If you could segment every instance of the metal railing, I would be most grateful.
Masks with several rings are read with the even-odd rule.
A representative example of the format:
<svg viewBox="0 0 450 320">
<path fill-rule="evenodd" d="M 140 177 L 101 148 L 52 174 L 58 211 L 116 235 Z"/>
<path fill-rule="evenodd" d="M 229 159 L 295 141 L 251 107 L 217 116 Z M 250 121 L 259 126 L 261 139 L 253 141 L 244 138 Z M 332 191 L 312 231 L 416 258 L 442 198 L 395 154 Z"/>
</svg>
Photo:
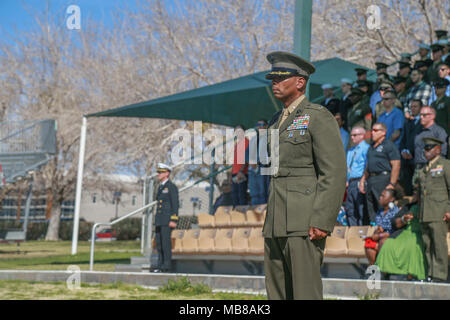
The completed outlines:
<svg viewBox="0 0 450 320">
<path fill-rule="evenodd" d="M 158 201 L 152 201 L 152 202 L 144 206 L 121 217 L 108 223 L 96 223 L 93 227 L 91 233 L 91 237 L 90 260 L 90 271 L 93 271 L 94 261 L 95 244 L 96 236 L 96 231 L 97 227 L 102 226 L 112 226 L 117 223 L 154 206 Z M 228 170 L 233 166 L 228 166 L 207 176 L 203 178 L 198 180 L 195 182 L 180 189 L 179 188 L 179 193 L 189 189 L 195 185 L 201 182 L 209 179 L 223 172 L 224 171 Z M 151 223 L 152 219 L 153 213 L 150 213 L 149 220 Z"/>
</svg>

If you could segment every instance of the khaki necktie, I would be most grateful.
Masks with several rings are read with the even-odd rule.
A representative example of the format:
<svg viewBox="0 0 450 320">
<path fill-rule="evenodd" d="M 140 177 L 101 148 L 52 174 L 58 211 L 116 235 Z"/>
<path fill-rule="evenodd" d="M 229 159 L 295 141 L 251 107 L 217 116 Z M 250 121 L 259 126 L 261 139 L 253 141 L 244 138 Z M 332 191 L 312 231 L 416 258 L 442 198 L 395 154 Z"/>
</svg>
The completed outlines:
<svg viewBox="0 0 450 320">
<path fill-rule="evenodd" d="M 280 120 L 279 127 L 281 127 L 282 123 L 286 120 L 289 115 L 289 108 L 285 107 L 287 108 L 284 108 L 281 121 Z"/>
</svg>

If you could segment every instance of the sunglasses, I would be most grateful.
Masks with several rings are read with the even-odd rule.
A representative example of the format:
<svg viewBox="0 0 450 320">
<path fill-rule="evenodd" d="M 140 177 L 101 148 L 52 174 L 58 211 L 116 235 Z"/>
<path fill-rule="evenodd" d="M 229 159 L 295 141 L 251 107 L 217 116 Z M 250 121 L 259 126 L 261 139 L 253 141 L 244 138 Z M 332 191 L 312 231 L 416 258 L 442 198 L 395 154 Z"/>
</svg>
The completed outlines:
<svg viewBox="0 0 450 320">
<path fill-rule="evenodd" d="M 438 145 L 430 144 L 428 144 L 424 146 L 424 150 L 426 151 L 430 151 L 431 150 L 436 146 Z"/>
<path fill-rule="evenodd" d="M 384 129 L 379 129 L 374 128 L 371 130 L 375 132 L 384 131 Z"/>
<path fill-rule="evenodd" d="M 425 117 L 431 115 L 431 113 L 422 113 L 421 112 L 420 117 Z"/>
</svg>

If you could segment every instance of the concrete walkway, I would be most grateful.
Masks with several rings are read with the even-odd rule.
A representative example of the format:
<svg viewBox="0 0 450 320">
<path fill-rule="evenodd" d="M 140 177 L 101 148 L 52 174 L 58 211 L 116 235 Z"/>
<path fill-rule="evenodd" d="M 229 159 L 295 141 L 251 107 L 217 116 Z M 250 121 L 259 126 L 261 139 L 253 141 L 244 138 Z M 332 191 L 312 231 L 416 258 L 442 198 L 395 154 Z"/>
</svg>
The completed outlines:
<svg viewBox="0 0 450 320">
<path fill-rule="evenodd" d="M 223 291 L 233 291 L 250 293 L 265 294 L 265 287 L 264 276 L 247 276 L 204 274 L 160 274 L 137 272 L 98 272 L 82 271 L 78 272 L 64 271 L 5 270 L 0 270 L 0 280 L 20 280 L 50 282 L 56 281 L 61 282 L 73 281 L 77 278 L 83 283 L 109 283 L 120 282 L 148 287 L 158 287 L 167 283 L 169 279 L 176 280 L 182 277 L 188 277 L 192 283 L 204 283 L 214 290 Z M 323 280 L 324 295 L 326 298 L 353 299 L 368 297 L 382 299 L 429 299 L 450 300 L 450 284 L 444 284 L 397 281 L 381 281 L 377 284 L 367 280 L 334 279 L 328 278 Z"/>
</svg>

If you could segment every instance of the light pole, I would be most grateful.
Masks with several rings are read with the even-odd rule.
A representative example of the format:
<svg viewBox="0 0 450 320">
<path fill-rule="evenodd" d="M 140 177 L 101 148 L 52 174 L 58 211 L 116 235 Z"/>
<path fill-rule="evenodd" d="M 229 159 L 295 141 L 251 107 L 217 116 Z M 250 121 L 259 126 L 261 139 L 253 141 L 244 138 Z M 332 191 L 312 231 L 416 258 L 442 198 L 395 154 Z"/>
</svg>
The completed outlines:
<svg viewBox="0 0 450 320">
<path fill-rule="evenodd" d="M 116 207 L 115 214 L 115 219 L 119 218 L 118 217 L 118 206 L 121 199 L 121 192 L 114 192 L 114 195 L 113 196 Z"/>
</svg>

